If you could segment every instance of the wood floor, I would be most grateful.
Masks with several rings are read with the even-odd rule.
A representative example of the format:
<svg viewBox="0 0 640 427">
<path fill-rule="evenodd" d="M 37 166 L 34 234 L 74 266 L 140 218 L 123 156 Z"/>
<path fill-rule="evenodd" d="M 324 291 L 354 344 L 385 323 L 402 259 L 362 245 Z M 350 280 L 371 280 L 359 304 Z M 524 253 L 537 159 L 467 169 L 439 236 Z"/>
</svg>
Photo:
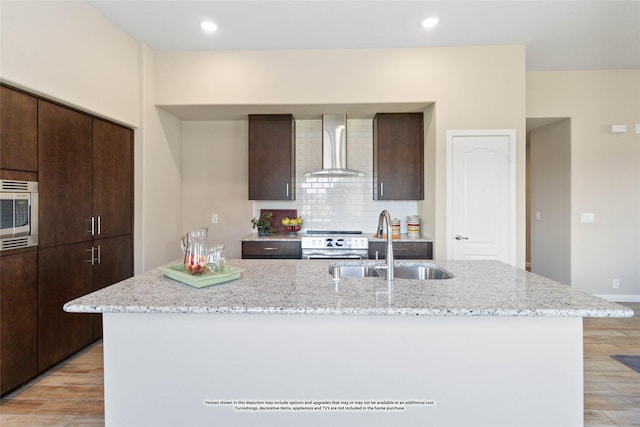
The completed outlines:
<svg viewBox="0 0 640 427">
<path fill-rule="evenodd" d="M 634 310 L 635 314 L 633 318 L 625 319 L 584 319 L 584 365 L 585 375 L 584 382 L 585 426 L 595 427 L 602 426 L 640 426 L 640 374 L 611 358 L 611 354 L 640 355 L 640 303 L 623 303 Z"/>
<path fill-rule="evenodd" d="M 624 303 L 635 311 L 635 317 L 627 319 L 584 319 L 585 427 L 609 426 L 640 427 L 640 374 L 612 359 L 611 354 L 640 355 L 640 303 Z M 104 426 L 102 343 L 99 342 L 0 401 L 0 423 L 1 427 L 28 426 Z"/>
</svg>

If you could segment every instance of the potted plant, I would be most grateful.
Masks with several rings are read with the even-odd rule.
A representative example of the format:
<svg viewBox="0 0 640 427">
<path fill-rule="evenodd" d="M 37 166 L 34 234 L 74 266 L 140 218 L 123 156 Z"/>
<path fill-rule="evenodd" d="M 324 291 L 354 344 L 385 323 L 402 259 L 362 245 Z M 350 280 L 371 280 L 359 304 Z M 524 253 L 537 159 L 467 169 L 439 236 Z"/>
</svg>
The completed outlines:
<svg viewBox="0 0 640 427">
<path fill-rule="evenodd" d="M 271 224 L 271 219 L 273 215 L 272 212 L 264 212 L 258 219 L 254 218 L 250 221 L 252 222 L 254 230 L 257 226 L 259 236 L 267 236 L 271 234 L 271 233 L 275 231 Z"/>
</svg>

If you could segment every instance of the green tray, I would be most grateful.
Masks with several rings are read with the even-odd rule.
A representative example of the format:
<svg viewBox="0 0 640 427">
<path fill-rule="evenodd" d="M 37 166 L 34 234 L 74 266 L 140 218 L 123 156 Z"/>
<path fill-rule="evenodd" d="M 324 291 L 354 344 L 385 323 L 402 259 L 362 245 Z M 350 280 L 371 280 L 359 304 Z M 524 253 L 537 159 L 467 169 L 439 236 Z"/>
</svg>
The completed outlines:
<svg viewBox="0 0 640 427">
<path fill-rule="evenodd" d="M 193 287 L 202 288 L 213 285 L 219 284 L 238 279 L 244 270 L 242 269 L 225 264 L 220 272 L 213 273 L 207 268 L 201 275 L 193 275 L 187 272 L 184 264 L 180 264 L 160 267 L 160 269 L 164 275 L 170 278 Z"/>
</svg>

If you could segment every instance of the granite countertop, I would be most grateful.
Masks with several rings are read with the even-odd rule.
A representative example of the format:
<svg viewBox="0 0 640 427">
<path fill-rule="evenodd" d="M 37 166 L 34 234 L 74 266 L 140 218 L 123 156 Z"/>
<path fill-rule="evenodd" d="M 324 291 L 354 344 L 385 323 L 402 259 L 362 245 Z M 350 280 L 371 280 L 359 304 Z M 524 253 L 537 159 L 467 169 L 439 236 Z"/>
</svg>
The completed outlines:
<svg viewBox="0 0 640 427">
<path fill-rule="evenodd" d="M 365 315 L 483 316 L 629 317 L 634 313 L 630 309 L 548 279 L 496 261 L 449 261 L 417 262 L 421 264 L 437 264 L 454 275 L 452 279 L 423 281 L 396 279 L 389 293 L 389 282 L 379 278 L 344 278 L 334 281 L 328 272 L 329 265 L 346 263 L 327 260 L 234 260 L 227 261 L 229 265 L 244 269 L 240 279 L 200 289 L 191 287 L 163 276 L 159 269 L 154 269 L 69 302 L 64 307 L 65 311 L 91 313 L 219 313 Z M 354 263 L 372 265 L 375 261 L 363 260 Z M 397 266 L 414 261 L 396 261 Z"/>
<path fill-rule="evenodd" d="M 296 234 L 274 234 L 267 236 L 260 236 L 256 233 L 252 233 L 241 238 L 241 241 L 295 241 L 299 241 L 302 236 L 306 236 L 306 234 L 301 232 Z M 414 237 L 410 237 L 406 234 L 401 234 L 401 238 L 394 238 L 393 242 L 433 242 L 432 238 L 424 236 Z M 374 233 L 363 233 L 362 236 L 367 237 L 370 242 L 381 242 L 386 241 L 386 238 L 378 238 L 374 237 Z"/>
</svg>

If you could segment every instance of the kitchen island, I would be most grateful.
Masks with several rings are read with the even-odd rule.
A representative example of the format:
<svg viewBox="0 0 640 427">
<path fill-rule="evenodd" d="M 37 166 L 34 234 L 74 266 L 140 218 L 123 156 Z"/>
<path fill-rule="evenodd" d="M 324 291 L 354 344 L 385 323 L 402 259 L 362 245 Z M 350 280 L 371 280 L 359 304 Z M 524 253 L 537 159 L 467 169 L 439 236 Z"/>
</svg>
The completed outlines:
<svg viewBox="0 0 640 427">
<path fill-rule="evenodd" d="M 391 284 L 380 278 L 332 278 L 328 271 L 333 260 L 229 260 L 230 265 L 244 269 L 240 279 L 198 290 L 165 277 L 159 269 L 149 271 L 65 304 L 65 311 L 104 314 L 105 414 L 106 425 L 226 425 L 270 425 L 279 426 L 324 425 L 555 426 L 582 426 L 583 414 L 582 317 L 630 317 L 632 310 L 502 263 L 490 261 L 435 261 L 455 277 L 449 279 L 424 281 L 397 279 Z"/>
</svg>

